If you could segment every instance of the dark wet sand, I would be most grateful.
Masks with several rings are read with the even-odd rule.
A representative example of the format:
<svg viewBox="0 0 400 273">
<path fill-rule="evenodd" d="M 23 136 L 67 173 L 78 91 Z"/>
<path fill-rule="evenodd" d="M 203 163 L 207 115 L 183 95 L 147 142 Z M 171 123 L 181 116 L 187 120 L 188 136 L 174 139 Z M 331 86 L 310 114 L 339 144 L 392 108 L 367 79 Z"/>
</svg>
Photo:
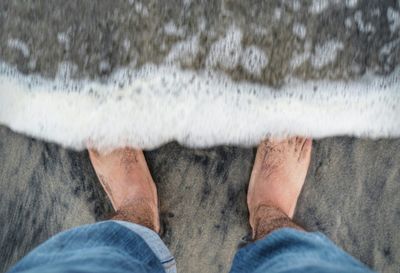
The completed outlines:
<svg viewBox="0 0 400 273">
<path fill-rule="evenodd" d="M 309 229 L 323 232 L 345 249 L 378 271 L 395 272 L 400 268 L 400 234 L 398 230 L 400 223 L 400 139 L 375 141 L 341 137 L 315 141 L 311 166 L 305 187 L 302 193 L 295 219 Z M 165 229 L 163 238 L 177 258 L 179 272 L 227 272 L 239 240 L 248 232 L 245 196 L 255 150 L 235 147 L 220 147 L 204 150 L 193 150 L 182 147 L 175 143 L 170 143 L 154 151 L 147 152 L 146 156 L 160 193 L 162 219 Z M 110 204 L 97 181 L 86 152 L 77 152 L 64 149 L 57 145 L 31 139 L 12 132 L 0 126 L 0 247 L 0 271 L 4 271 L 28 251 L 55 233 L 68 228 L 105 219 L 111 211 Z"/>
</svg>

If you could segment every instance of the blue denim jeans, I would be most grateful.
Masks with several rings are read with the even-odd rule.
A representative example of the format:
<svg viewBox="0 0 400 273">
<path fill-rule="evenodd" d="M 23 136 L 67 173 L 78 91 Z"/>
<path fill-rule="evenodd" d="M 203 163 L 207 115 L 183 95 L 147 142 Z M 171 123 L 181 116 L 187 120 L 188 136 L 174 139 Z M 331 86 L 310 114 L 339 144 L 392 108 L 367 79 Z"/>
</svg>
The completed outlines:
<svg viewBox="0 0 400 273">
<path fill-rule="evenodd" d="M 94 272 L 137 273 L 176 272 L 176 265 L 175 260 L 158 235 L 150 229 L 131 223 L 120 221 L 105 221 L 72 229 L 56 235 L 36 248 L 14 266 L 9 272 L 41 273 L 54 272 Z M 280 272 L 372 272 L 371 270 L 336 246 L 326 237 L 320 233 L 310 233 L 284 228 L 273 232 L 263 239 L 247 245 L 239 250 L 235 256 L 231 270 L 232 273 L 245 272 L 249 273 Z"/>
</svg>

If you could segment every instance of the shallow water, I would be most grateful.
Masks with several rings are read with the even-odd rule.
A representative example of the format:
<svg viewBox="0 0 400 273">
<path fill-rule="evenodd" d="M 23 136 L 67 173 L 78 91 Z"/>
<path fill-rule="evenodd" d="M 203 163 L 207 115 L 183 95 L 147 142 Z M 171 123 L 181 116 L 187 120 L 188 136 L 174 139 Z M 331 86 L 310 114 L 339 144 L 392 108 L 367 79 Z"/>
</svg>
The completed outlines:
<svg viewBox="0 0 400 273">
<path fill-rule="evenodd" d="M 3 65 L 0 77 L 0 122 L 18 131 L 78 149 L 82 149 L 88 144 L 105 149 L 126 145 L 145 148 L 154 148 L 174 139 L 183 144 L 194 147 L 202 147 L 223 144 L 254 145 L 267 135 L 281 136 L 286 135 L 305 135 L 319 138 L 336 135 L 349 135 L 367 137 L 393 137 L 400 136 L 400 70 L 395 70 L 390 76 L 380 77 L 368 75 L 350 82 L 332 81 L 293 81 L 277 90 L 261 84 L 236 82 L 223 75 L 209 72 L 198 72 L 184 71 L 174 67 L 148 67 L 138 72 L 134 71 L 122 70 L 114 74 L 107 82 L 47 80 L 36 76 L 24 76 L 15 71 L 9 72 L 8 67 Z"/>
<path fill-rule="evenodd" d="M 1 272 L 43 240 L 64 229 L 104 218 L 111 209 L 85 153 L 72 151 L 50 142 L 81 150 L 88 144 L 106 149 L 124 145 L 152 148 L 173 140 L 194 148 L 222 144 L 253 145 L 267 135 L 301 134 L 318 137 L 346 135 L 368 138 L 394 138 L 378 140 L 336 137 L 314 141 L 312 162 L 295 218 L 307 229 L 321 231 L 354 256 L 378 271 L 398 272 L 400 257 L 399 215 L 400 117 L 400 1 L 343 0 L 220 0 L 146 0 L 83 1 L 75 0 L 0 0 L 0 122 L 21 135 L 0 126 L 0 186 L 3 193 L 0 209 Z M 172 143 L 145 154 L 157 184 L 161 202 L 161 218 L 166 228 L 163 238 L 176 256 L 182 272 L 227 272 L 238 241 L 248 230 L 245 194 L 254 155 L 254 149 L 223 146 L 204 150 L 192 149 Z M 46 140 L 32 139 L 23 134 Z"/>
<path fill-rule="evenodd" d="M 0 122 L 16 131 L 81 150 L 89 144 L 104 149 L 127 145 L 151 149 L 172 140 L 191 147 L 205 147 L 222 144 L 253 145 L 267 136 L 305 135 L 317 138 L 341 135 L 375 138 L 400 136 L 400 2 L 359 0 L 259 1 L 226 0 L 222 1 L 156 1 L 144 2 L 136 0 L 83 2 L 79 1 L 7 1 L 0 2 Z"/>
</svg>

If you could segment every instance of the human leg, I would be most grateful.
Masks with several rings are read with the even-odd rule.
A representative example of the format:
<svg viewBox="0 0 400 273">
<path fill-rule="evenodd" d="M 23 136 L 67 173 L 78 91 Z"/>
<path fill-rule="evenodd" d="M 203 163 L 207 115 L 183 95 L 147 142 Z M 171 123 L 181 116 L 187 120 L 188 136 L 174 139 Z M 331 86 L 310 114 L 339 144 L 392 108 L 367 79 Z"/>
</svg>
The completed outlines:
<svg viewBox="0 0 400 273">
<path fill-rule="evenodd" d="M 176 267 L 174 259 L 158 235 L 160 227 L 158 214 L 157 191 L 149 171 L 142 151 L 124 148 L 114 151 L 108 154 L 101 154 L 93 150 L 89 151 L 90 158 L 97 174 L 116 211 L 115 215 L 111 220 L 80 227 L 63 232 L 53 237 L 35 249 L 14 266 L 10 272 L 71 272 L 75 271 L 84 272 L 115 272 L 119 273 L 132 272 L 176 272 Z"/>
<path fill-rule="evenodd" d="M 250 181 L 247 200 L 249 209 L 249 221 L 252 228 L 252 237 L 254 242 L 239 250 L 234 259 L 231 271 L 232 273 L 245 272 L 252 272 L 256 273 L 269 272 L 371 272 L 368 268 L 336 246 L 326 237 L 320 233 L 311 233 L 307 232 L 292 220 L 299 195 L 305 180 L 311 156 L 311 149 L 312 143 L 310 139 L 297 137 L 279 141 L 268 140 L 259 145 Z"/>
</svg>

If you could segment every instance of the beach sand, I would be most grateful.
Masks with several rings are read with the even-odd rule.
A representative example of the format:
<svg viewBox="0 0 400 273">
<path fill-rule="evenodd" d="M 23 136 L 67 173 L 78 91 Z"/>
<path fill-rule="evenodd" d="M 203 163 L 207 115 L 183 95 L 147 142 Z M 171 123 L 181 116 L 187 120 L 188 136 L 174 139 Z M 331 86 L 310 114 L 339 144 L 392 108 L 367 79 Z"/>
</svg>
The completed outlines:
<svg viewBox="0 0 400 273">
<path fill-rule="evenodd" d="M 340 94 L 335 98 L 321 99 L 321 114 L 326 108 L 341 115 L 318 122 L 317 114 L 290 118 L 296 109 L 302 114 L 313 108 L 296 100 L 286 108 L 275 104 L 277 118 L 272 120 L 270 134 L 280 129 L 282 116 L 303 130 L 303 124 L 312 124 L 322 136 L 338 134 L 396 136 L 399 98 L 393 86 L 397 85 L 400 60 L 400 1 L 354 1 L 251 1 L 235 0 L 213 1 L 76 1 L 52 0 L 39 1 L 1 0 L 0 5 L 0 76 L 4 87 L 0 91 L 0 121 L 11 128 L 66 144 L 78 139 L 82 143 L 94 133 L 112 133 L 118 126 L 120 130 L 143 128 L 111 119 L 111 126 L 101 127 L 116 113 L 121 113 L 128 121 L 136 119 L 151 127 L 150 133 L 137 132 L 147 141 L 174 139 L 181 128 L 182 139 L 194 137 L 182 125 L 193 125 L 204 133 L 206 126 L 224 115 L 235 121 L 243 121 L 235 96 L 246 89 L 238 83 L 249 83 L 281 90 L 294 79 L 299 80 L 299 91 Z M 295 217 L 306 229 L 323 232 L 347 251 L 375 269 L 384 272 L 399 272 L 400 261 L 400 139 L 369 140 L 346 137 L 333 137 L 315 141 L 311 166 Z M 222 146 L 206 149 L 190 149 L 173 142 L 146 153 L 146 157 L 159 190 L 164 231 L 162 237 L 176 257 L 179 272 L 202 273 L 227 272 L 241 238 L 249 232 L 246 203 L 246 189 L 255 153 L 253 148 Z M 27 137 L 0 126 L 0 272 L 4 271 L 34 247 L 59 231 L 105 219 L 112 213 L 112 208 L 99 183 L 89 161 L 87 152 L 78 152 L 50 143 Z M 215 104 L 215 111 L 206 111 L 200 88 L 172 88 L 172 94 L 199 91 L 200 100 L 192 103 L 182 98 L 187 113 L 177 106 L 176 120 L 167 125 L 158 117 L 174 113 L 146 100 L 143 116 L 122 111 L 120 107 L 104 108 L 104 104 L 69 108 L 82 100 L 66 100 L 64 96 L 78 94 L 79 90 L 74 81 L 93 82 L 95 86 L 105 83 L 116 73 L 125 69 L 129 72 L 163 67 L 170 70 L 170 66 L 201 75 L 207 75 L 211 71 L 226 76 L 239 84 L 234 88 L 228 88 L 225 81 L 210 76 L 213 84 L 221 84 L 225 87 L 218 91 L 211 84 L 210 91 L 232 92 L 231 111 L 221 111 L 221 105 Z M 245 140 L 255 133 L 234 123 L 230 128 L 224 121 L 209 127 L 215 131 L 213 142 L 206 142 L 200 136 L 198 144 L 233 143 L 227 141 L 230 132 L 240 133 Z M 392 76 L 397 76 L 374 88 L 367 84 L 376 95 L 372 103 L 363 105 L 365 88 L 352 85 L 363 77 Z M 252 125 L 268 116 L 256 111 L 268 108 L 249 103 L 240 104 Z M 132 79 L 126 76 L 106 92 L 117 92 Z M 36 90 L 38 76 L 52 83 Z M 43 99 L 32 99 L 38 90 L 52 95 Z M 155 96 L 169 85 L 160 80 L 162 88 L 150 88 Z M 27 83 L 21 89 L 25 95 L 16 92 L 20 83 Z M 172 73 L 180 84 L 180 74 Z M 154 113 L 157 118 L 149 119 L 148 113 Z M 334 88 L 327 81 L 341 84 Z M 159 83 L 151 77 L 149 85 Z M 133 103 L 125 109 L 136 109 Z M 62 99 L 54 101 L 55 94 Z M 97 118 L 99 126 L 91 118 Z"/>
<path fill-rule="evenodd" d="M 340 246 L 375 269 L 382 272 L 396 272 L 400 266 L 400 236 L 398 229 L 400 222 L 400 139 L 367 140 L 344 137 L 334 137 L 315 141 L 311 165 L 304 189 L 301 195 L 295 219 L 309 230 L 323 232 Z M 246 189 L 254 156 L 254 149 L 224 146 L 200 150 L 195 150 L 182 147 L 176 143 L 170 143 L 154 151 L 146 152 L 146 157 L 158 187 L 161 203 L 161 217 L 164 229 L 162 237 L 177 259 L 178 271 L 196 273 L 227 272 L 240 239 L 248 233 L 246 198 Z M 67 150 L 57 145 L 35 140 L 15 133 L 4 127 L 0 127 L 0 244 L 2 248 L 0 258 L 0 271 L 4 271 L 34 247 L 59 231 L 104 219 L 112 212 L 110 204 L 97 180 L 86 153 Z"/>
</svg>

